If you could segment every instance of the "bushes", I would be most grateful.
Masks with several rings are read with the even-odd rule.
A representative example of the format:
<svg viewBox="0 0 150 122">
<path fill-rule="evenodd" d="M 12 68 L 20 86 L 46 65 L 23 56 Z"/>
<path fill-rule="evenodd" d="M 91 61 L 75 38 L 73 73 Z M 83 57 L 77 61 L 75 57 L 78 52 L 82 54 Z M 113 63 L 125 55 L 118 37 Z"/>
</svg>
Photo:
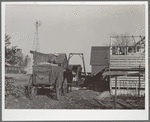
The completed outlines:
<svg viewBox="0 0 150 122">
<path fill-rule="evenodd" d="M 9 80 L 5 80 L 5 94 L 6 98 L 8 95 L 12 95 L 18 97 L 23 96 L 21 95 L 26 96 L 27 94 L 27 87 L 26 86 L 18 85 L 20 86 L 15 86 L 12 84 L 7 81 Z"/>
</svg>

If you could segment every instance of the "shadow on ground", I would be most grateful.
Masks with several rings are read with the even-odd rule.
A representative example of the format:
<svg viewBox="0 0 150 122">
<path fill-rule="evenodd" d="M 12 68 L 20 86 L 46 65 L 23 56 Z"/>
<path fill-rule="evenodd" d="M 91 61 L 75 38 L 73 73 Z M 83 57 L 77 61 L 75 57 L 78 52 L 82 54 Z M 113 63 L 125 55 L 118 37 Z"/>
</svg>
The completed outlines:
<svg viewBox="0 0 150 122">
<path fill-rule="evenodd" d="M 85 85 L 84 83 L 85 87 L 86 87 L 90 90 L 96 91 L 97 92 L 101 92 L 106 91 L 110 89 L 109 86 L 110 88 L 109 83 L 109 79 L 107 77 L 103 79 L 102 74 L 101 72 L 99 73 L 95 76 L 87 76 L 86 80 L 85 81 Z"/>
</svg>

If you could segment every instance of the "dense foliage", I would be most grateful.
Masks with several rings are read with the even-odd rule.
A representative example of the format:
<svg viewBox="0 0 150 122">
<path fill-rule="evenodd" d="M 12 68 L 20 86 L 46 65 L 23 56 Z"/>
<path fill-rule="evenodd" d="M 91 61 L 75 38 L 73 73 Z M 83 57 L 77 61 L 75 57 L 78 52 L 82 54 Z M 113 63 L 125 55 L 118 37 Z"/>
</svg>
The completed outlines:
<svg viewBox="0 0 150 122">
<path fill-rule="evenodd" d="M 10 63 L 8 64 L 14 65 L 23 66 L 24 64 L 23 56 L 22 49 L 21 49 L 16 46 L 9 47 L 11 43 L 10 41 L 11 37 L 9 35 L 5 34 L 5 62 Z"/>
</svg>

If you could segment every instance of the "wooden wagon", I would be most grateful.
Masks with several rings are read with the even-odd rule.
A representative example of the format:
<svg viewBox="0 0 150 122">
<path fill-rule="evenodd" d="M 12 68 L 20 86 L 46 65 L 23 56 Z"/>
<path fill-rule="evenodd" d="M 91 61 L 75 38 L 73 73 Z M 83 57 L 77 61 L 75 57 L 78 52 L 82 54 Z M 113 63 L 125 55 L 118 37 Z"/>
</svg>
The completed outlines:
<svg viewBox="0 0 150 122">
<path fill-rule="evenodd" d="M 30 78 L 29 80 L 28 87 L 28 95 L 30 99 L 32 99 L 36 96 L 37 92 L 38 87 L 39 88 L 43 88 L 47 87 L 51 89 L 53 89 L 48 91 L 54 91 L 56 94 L 57 99 L 59 100 L 61 94 L 65 95 L 67 91 L 67 78 L 64 77 L 64 68 L 59 66 L 55 66 L 51 64 L 44 64 L 42 65 L 34 65 L 33 68 L 33 73 Z"/>
</svg>

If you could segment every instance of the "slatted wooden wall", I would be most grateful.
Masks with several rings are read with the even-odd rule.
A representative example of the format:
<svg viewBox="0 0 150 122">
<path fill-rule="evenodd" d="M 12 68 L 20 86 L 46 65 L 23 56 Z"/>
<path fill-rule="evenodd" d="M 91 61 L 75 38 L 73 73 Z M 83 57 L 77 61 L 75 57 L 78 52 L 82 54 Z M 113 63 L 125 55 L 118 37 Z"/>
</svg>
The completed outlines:
<svg viewBox="0 0 150 122">
<path fill-rule="evenodd" d="M 145 90 L 145 77 L 143 76 L 140 77 L 140 85 L 139 82 L 139 77 L 135 77 L 123 76 L 118 76 L 117 79 L 117 84 L 118 94 L 121 94 L 121 90 L 125 90 L 128 91 L 123 93 L 127 94 L 129 90 L 130 91 L 134 91 L 136 95 L 137 93 L 138 95 L 139 84 L 140 86 L 140 90 Z M 115 78 L 111 78 L 111 80 L 110 85 L 111 89 L 115 89 Z"/>
<path fill-rule="evenodd" d="M 125 88 L 135 89 L 139 87 L 139 78 L 137 77 L 121 76 L 120 75 L 117 79 L 118 83 L 117 81 L 117 87 L 120 88 L 124 89 Z M 145 88 L 145 77 L 143 76 L 141 77 L 140 78 L 140 88 L 143 89 Z M 112 87 L 115 87 L 115 78 L 111 78 Z"/>
<path fill-rule="evenodd" d="M 111 55 L 110 58 L 110 70 L 112 69 L 116 69 L 118 71 L 124 69 L 128 70 L 129 69 L 139 69 L 139 64 L 140 66 L 140 68 L 145 68 L 145 55 L 143 54 L 139 54 L 137 55 Z M 139 77 L 137 76 L 118 76 L 117 79 L 117 89 L 121 89 L 126 90 L 128 91 L 132 89 L 133 90 L 137 93 L 138 92 L 139 84 Z M 141 74 L 140 81 L 140 90 L 144 90 L 145 88 L 145 75 L 141 73 L 139 74 Z M 110 85 L 111 89 L 114 89 L 115 87 L 115 78 L 111 78 L 110 81 Z M 129 92 L 125 92 L 123 93 L 127 93 Z M 138 71 L 137 72 L 138 74 Z"/>
<path fill-rule="evenodd" d="M 145 56 L 144 54 L 140 54 L 138 55 L 111 55 L 110 58 L 110 69 L 127 69 L 134 68 L 138 68 L 140 64 L 141 69 L 142 68 L 145 68 Z"/>
</svg>

